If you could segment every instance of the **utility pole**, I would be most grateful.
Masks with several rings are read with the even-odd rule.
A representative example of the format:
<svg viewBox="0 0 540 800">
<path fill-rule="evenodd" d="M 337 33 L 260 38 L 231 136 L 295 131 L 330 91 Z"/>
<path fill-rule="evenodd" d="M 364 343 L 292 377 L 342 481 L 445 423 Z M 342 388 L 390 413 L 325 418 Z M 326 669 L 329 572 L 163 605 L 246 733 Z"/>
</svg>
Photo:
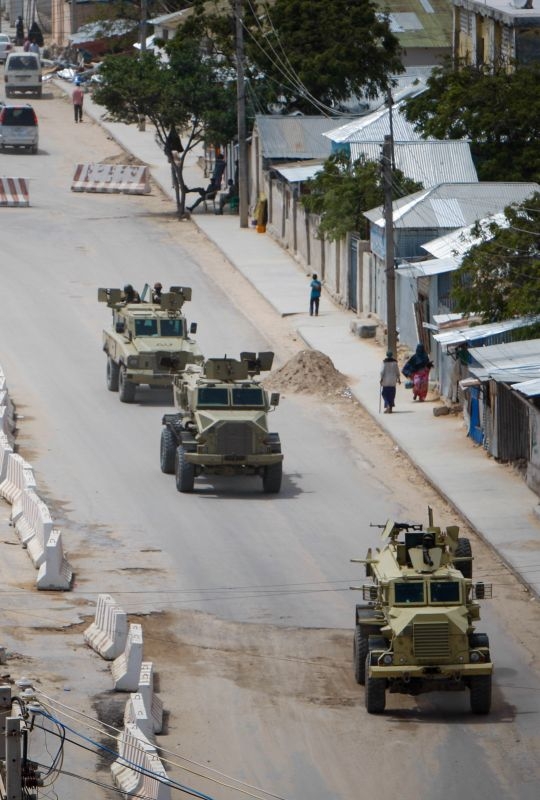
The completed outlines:
<svg viewBox="0 0 540 800">
<path fill-rule="evenodd" d="M 235 0 L 236 42 L 237 88 L 237 116 L 238 138 L 238 176 L 239 206 L 240 228 L 248 228 L 248 175 L 247 152 L 246 125 L 245 85 L 244 68 L 244 47 L 243 24 L 243 7 L 242 0 Z"/>
<path fill-rule="evenodd" d="M 384 195 L 385 243 L 385 264 L 387 311 L 387 349 L 392 351 L 395 357 L 397 353 L 397 331 L 396 320 L 394 246 L 393 211 L 392 204 L 392 136 L 385 135 L 382 153 L 382 159 Z"/>
<path fill-rule="evenodd" d="M 22 778 L 21 757 L 22 721 L 20 717 L 8 717 L 6 720 L 6 769 L 5 773 L 6 777 L 6 782 L 5 786 L 6 794 L 6 800 L 21 800 L 22 796 Z"/>
<path fill-rule="evenodd" d="M 141 0 L 140 36 L 140 52 L 142 58 L 146 50 L 147 24 L 147 0 Z M 139 118 L 138 128 L 140 132 L 145 132 L 145 117 L 141 115 Z"/>
</svg>

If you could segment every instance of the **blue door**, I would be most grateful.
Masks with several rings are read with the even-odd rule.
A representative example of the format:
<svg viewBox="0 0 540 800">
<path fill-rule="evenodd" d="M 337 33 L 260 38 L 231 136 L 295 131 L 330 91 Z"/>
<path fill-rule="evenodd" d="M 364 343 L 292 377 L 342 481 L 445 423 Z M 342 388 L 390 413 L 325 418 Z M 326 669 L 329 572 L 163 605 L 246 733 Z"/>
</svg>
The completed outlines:
<svg viewBox="0 0 540 800">
<path fill-rule="evenodd" d="M 477 444 L 483 444 L 484 434 L 481 424 L 480 406 L 481 400 L 481 393 L 478 387 L 470 387 L 470 416 L 469 435 Z"/>
</svg>

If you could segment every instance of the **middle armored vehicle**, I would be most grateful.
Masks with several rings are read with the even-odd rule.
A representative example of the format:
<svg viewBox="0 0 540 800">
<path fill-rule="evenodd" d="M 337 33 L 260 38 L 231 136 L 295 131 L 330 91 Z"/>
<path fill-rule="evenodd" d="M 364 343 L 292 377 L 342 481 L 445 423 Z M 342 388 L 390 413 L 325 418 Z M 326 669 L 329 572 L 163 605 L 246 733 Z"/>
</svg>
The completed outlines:
<svg viewBox="0 0 540 800">
<path fill-rule="evenodd" d="M 181 492 L 193 492 L 196 475 L 260 475 L 265 493 L 278 493 L 281 487 L 283 458 L 279 435 L 268 430 L 268 413 L 279 403 L 279 393 L 268 394 L 256 379 L 260 372 L 271 369 L 274 354 L 270 352 L 253 353 L 243 352 L 239 360 L 230 358 L 209 358 L 202 366 L 188 365 L 182 374 L 175 376 L 173 388 L 176 413 L 163 415 L 160 455 L 161 470 L 165 473 L 175 474 L 177 490 Z"/>
<path fill-rule="evenodd" d="M 111 391 L 118 391 L 120 402 L 134 403 L 137 386 L 147 385 L 153 388 L 168 388 L 172 386 L 173 377 L 184 369 L 188 363 L 202 363 L 204 358 L 196 343 L 189 335 L 196 333 L 196 324 L 192 323 L 189 329 L 182 311 L 182 305 L 192 297 L 190 287 L 171 286 L 168 292 L 161 294 L 159 302 L 144 301 L 150 287 L 146 285 L 141 297 L 129 286 L 124 288 L 132 290 L 129 295 L 119 289 L 99 288 L 98 299 L 112 309 L 112 326 L 103 331 L 103 349 L 107 355 L 107 388 Z"/>
<path fill-rule="evenodd" d="M 488 636 L 475 630 L 480 616 L 479 600 L 491 597 L 492 585 L 472 581 L 472 556 L 469 540 L 459 537 L 459 526 L 448 526 L 444 531 L 433 525 L 431 511 L 427 529 L 421 525 L 388 521 L 380 535 L 387 543 L 375 553 L 369 550 L 365 559 L 351 559 L 366 564 L 366 574 L 373 581 L 360 587 L 367 605 L 357 604 L 353 654 L 355 680 L 365 687 L 365 702 L 368 713 L 381 713 L 385 710 L 386 692 L 414 695 L 434 691 L 469 691 L 471 712 L 478 714 L 488 714 L 491 704 L 492 665 Z"/>
</svg>

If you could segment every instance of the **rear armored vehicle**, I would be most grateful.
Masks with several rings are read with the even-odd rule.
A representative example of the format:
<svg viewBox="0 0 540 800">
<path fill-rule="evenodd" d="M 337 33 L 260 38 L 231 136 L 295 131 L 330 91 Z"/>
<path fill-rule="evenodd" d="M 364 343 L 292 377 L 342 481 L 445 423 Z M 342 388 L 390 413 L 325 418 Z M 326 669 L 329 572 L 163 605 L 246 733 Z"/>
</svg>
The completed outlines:
<svg viewBox="0 0 540 800">
<path fill-rule="evenodd" d="M 459 527 L 450 525 L 443 531 L 433 525 L 431 511 L 427 529 L 420 524 L 388 522 L 383 528 L 382 537 L 387 543 L 375 553 L 369 550 L 365 559 L 351 559 L 366 564 L 366 574 L 372 582 L 359 587 L 367 604 L 356 606 L 353 657 L 355 680 L 365 687 L 365 702 L 368 713 L 383 713 L 386 702 L 386 692 L 415 695 L 433 691 L 469 691 L 471 712 L 485 715 L 491 710 L 492 666 L 488 636 L 474 628 L 480 617 L 479 600 L 492 597 L 492 585 L 472 581 L 472 557 L 469 541 L 459 537 Z"/>
<path fill-rule="evenodd" d="M 189 364 L 203 363 L 203 356 L 194 340 L 188 335 L 196 333 L 196 324 L 192 323 L 188 332 L 187 322 L 181 311 L 184 302 L 191 299 L 191 288 L 172 285 L 167 293 L 161 293 L 160 302 L 145 302 L 145 297 L 150 294 L 148 284 L 142 294 L 142 300 L 129 284 L 124 290 L 99 288 L 98 299 L 112 309 L 112 326 L 103 331 L 103 349 L 107 355 L 107 388 L 111 391 L 118 391 L 121 402 L 134 403 L 137 386 L 147 385 L 153 388 L 171 388 L 174 377 Z"/>
<path fill-rule="evenodd" d="M 278 493 L 281 487 L 283 458 L 279 435 L 268 430 L 268 413 L 279 403 L 279 393 L 269 395 L 255 378 L 262 372 L 272 368 L 273 352 L 260 353 L 241 353 L 240 360 L 225 357 L 208 359 L 203 366 L 189 365 L 182 375 L 175 376 L 173 389 L 176 413 L 163 415 L 160 453 L 161 469 L 164 473 L 175 474 L 177 490 L 181 492 L 193 492 L 195 478 L 200 475 L 260 475 L 265 493 Z"/>
</svg>

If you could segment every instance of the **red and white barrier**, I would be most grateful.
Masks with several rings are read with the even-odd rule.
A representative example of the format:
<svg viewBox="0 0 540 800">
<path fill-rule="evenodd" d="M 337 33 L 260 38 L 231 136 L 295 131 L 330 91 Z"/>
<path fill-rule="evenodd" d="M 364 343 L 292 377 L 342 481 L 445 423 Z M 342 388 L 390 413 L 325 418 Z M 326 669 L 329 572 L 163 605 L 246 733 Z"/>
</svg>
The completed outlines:
<svg viewBox="0 0 540 800">
<path fill-rule="evenodd" d="M 28 178 L 0 177 L 0 207 L 29 207 L 29 202 Z"/>
<path fill-rule="evenodd" d="M 78 164 L 72 181 L 71 190 L 78 192 L 120 193 L 129 194 L 148 194 L 151 190 L 149 179 L 149 168 L 145 166 L 113 165 L 89 163 L 91 164 Z"/>
<path fill-rule="evenodd" d="M 125 796 L 140 797 L 146 800 L 171 800 L 171 792 L 167 774 L 158 756 L 155 748 L 135 725 L 127 724 L 118 738 L 118 744 L 119 758 L 111 765 L 111 773 L 115 784 Z"/>
<path fill-rule="evenodd" d="M 124 652 L 112 662 L 111 669 L 113 680 L 115 690 L 120 691 L 137 692 L 139 683 L 139 679 L 142 662 L 143 644 L 142 628 L 140 624 L 130 624 L 127 639 L 126 646 Z"/>
<path fill-rule="evenodd" d="M 113 597 L 107 594 L 99 594 L 97 602 L 95 620 L 86 630 L 83 635 L 86 643 L 106 660 L 112 660 L 117 658 L 125 651 L 128 633 L 128 627 L 127 614 L 116 603 Z"/>
</svg>

